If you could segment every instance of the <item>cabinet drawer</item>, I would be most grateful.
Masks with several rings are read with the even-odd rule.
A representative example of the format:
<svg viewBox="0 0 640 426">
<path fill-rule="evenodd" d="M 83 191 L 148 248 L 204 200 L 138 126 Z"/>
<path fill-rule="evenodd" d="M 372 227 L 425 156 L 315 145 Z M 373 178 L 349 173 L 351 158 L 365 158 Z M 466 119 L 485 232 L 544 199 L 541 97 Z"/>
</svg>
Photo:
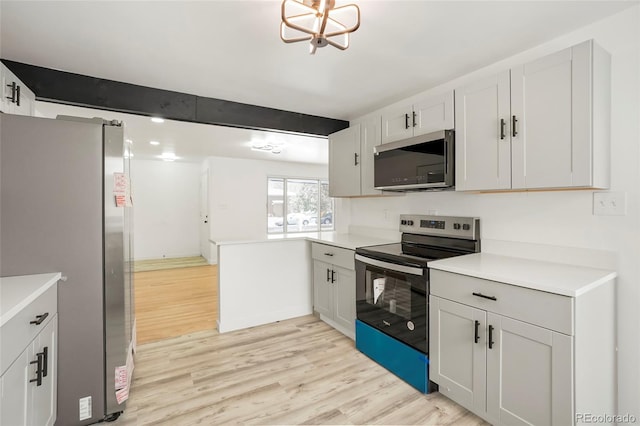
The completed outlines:
<svg viewBox="0 0 640 426">
<path fill-rule="evenodd" d="M 318 260 L 348 269 L 353 270 L 355 269 L 354 251 L 347 249 L 337 247 L 318 243 L 312 243 L 312 258 Z"/>
<path fill-rule="evenodd" d="M 53 284 L 48 290 L 19 312 L 10 320 L 0 328 L 0 374 L 4 373 L 5 371 L 34 338 L 48 323 L 53 318 L 57 311 L 57 284 Z M 30 324 L 31 321 L 35 321 L 37 316 L 48 313 L 48 316 L 38 325 Z"/>
<path fill-rule="evenodd" d="M 569 335 L 574 335 L 573 314 L 573 298 L 569 297 L 478 278 L 431 269 L 430 274 L 430 290 L 431 294 L 464 304 L 550 329 Z M 495 298 L 496 300 L 481 297 L 473 294 L 474 293 Z"/>
</svg>

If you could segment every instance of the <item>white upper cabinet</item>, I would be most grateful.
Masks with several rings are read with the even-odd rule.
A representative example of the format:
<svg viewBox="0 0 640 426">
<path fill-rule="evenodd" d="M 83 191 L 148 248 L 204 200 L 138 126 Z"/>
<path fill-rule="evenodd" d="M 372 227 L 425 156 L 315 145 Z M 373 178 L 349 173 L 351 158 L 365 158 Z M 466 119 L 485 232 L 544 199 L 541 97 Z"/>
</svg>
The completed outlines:
<svg viewBox="0 0 640 426">
<path fill-rule="evenodd" d="M 456 90 L 456 190 L 540 189 L 549 188 L 609 188 L 610 90 L 610 56 L 591 40 L 580 44 Z"/>
<path fill-rule="evenodd" d="M 350 127 L 329 135 L 329 194 L 333 197 L 345 197 L 367 195 L 380 195 L 382 192 L 373 188 L 374 183 L 373 166 L 374 158 L 373 147 L 380 144 L 380 116 L 375 117 L 365 120 Z"/>
<path fill-rule="evenodd" d="M 450 129 L 454 128 L 454 96 L 452 90 L 441 95 L 431 96 L 412 104 L 393 107 L 385 110 L 382 116 L 382 143 L 386 143 L 395 141 L 436 131 Z"/>
<path fill-rule="evenodd" d="M 2 99 L 0 101 L 0 112 L 23 115 L 34 115 L 35 101 L 35 94 L 20 81 L 4 64 L 0 63 L 0 78 Z"/>
<path fill-rule="evenodd" d="M 462 88 L 456 89 L 456 130 L 455 137 L 456 159 L 456 190 L 507 189 L 511 188 L 511 144 L 508 134 L 507 121 L 510 111 L 510 89 L 509 70 L 499 74 L 476 82 Z"/>
<path fill-rule="evenodd" d="M 360 169 L 359 165 L 360 147 L 360 125 L 344 129 L 329 135 L 329 195 L 332 197 L 339 197 L 359 195 L 360 191 Z"/>
</svg>

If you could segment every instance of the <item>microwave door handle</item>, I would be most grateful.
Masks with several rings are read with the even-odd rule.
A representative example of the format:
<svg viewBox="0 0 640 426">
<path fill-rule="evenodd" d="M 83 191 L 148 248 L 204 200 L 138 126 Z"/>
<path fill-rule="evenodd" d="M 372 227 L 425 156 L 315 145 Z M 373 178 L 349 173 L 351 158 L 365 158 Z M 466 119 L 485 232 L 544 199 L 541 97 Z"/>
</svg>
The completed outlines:
<svg viewBox="0 0 640 426">
<path fill-rule="evenodd" d="M 445 181 L 447 177 L 449 172 L 448 171 L 448 153 L 449 143 L 445 138 L 444 141 L 444 153 L 445 173 Z"/>
</svg>

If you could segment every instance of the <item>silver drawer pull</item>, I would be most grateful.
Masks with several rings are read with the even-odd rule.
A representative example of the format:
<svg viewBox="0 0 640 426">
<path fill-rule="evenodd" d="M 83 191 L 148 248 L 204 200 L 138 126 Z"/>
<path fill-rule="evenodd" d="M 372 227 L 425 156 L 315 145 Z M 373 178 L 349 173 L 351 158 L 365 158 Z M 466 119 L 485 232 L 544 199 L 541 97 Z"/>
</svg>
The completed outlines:
<svg viewBox="0 0 640 426">
<path fill-rule="evenodd" d="M 324 253 L 324 255 L 328 256 L 332 256 L 331 257 L 335 255 L 332 253 Z"/>
<path fill-rule="evenodd" d="M 497 301 L 497 298 L 493 296 L 490 296 L 484 295 L 481 293 L 473 292 L 472 294 L 475 296 L 491 300 L 496 301 Z"/>
</svg>

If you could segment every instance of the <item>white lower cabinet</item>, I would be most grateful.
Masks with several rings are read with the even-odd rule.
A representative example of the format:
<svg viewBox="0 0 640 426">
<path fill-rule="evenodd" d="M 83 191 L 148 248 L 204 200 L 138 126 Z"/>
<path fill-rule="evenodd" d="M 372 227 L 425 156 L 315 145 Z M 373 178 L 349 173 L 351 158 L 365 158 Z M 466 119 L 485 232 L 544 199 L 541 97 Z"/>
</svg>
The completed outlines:
<svg viewBox="0 0 640 426">
<path fill-rule="evenodd" d="M 613 316 L 613 282 L 601 286 L 597 291 L 574 297 L 554 294 L 437 270 L 431 270 L 430 321 L 430 380 L 438 384 L 441 393 L 495 425 L 575 425 L 577 413 L 615 413 L 615 352 Z M 598 368 L 599 382 L 587 379 Z M 598 319 L 592 318 L 595 311 L 602 315 Z"/>
<path fill-rule="evenodd" d="M 29 348 L 23 351 L 16 359 L 9 369 L 0 377 L 0 424 L 5 425 L 27 425 L 28 398 L 27 394 L 32 385 L 28 383 L 31 370 L 29 362 L 32 350 Z"/>
<path fill-rule="evenodd" d="M 57 364 L 56 360 L 57 352 L 57 315 L 55 315 L 30 344 L 11 365 L 0 378 L 0 424 L 7 425 L 52 426 L 56 419 L 57 397 Z"/>
<path fill-rule="evenodd" d="M 565 425 L 572 424 L 573 379 L 572 375 L 573 359 L 572 355 L 573 337 L 499 315 L 488 313 L 487 326 L 491 333 L 491 342 L 487 342 L 487 413 L 489 418 L 496 419 L 496 423 L 514 425 Z"/>
<path fill-rule="evenodd" d="M 55 422 L 57 410 L 57 316 L 56 314 L 39 335 L 38 339 L 33 344 L 33 351 L 31 360 L 37 362 L 38 354 L 41 358 L 41 380 L 39 384 L 35 375 L 36 382 L 31 382 L 30 392 L 32 392 L 31 407 L 28 411 L 32 420 L 27 424 L 52 426 Z"/>
<path fill-rule="evenodd" d="M 2 371 L 0 377 L 0 425 L 15 426 L 51 426 L 55 423 L 57 411 L 57 337 L 58 321 L 56 297 L 58 288 L 54 285 L 4 324 L 0 330 L 0 341 L 3 347 L 2 353 L 10 358 L 1 360 Z M 20 354 L 14 354 L 20 350 Z"/>
<path fill-rule="evenodd" d="M 355 304 L 356 300 L 354 260 L 354 251 L 318 243 L 312 243 L 314 303 L 314 310 L 320 315 L 321 319 L 352 339 L 355 337 L 355 321 L 356 317 Z"/>
</svg>

